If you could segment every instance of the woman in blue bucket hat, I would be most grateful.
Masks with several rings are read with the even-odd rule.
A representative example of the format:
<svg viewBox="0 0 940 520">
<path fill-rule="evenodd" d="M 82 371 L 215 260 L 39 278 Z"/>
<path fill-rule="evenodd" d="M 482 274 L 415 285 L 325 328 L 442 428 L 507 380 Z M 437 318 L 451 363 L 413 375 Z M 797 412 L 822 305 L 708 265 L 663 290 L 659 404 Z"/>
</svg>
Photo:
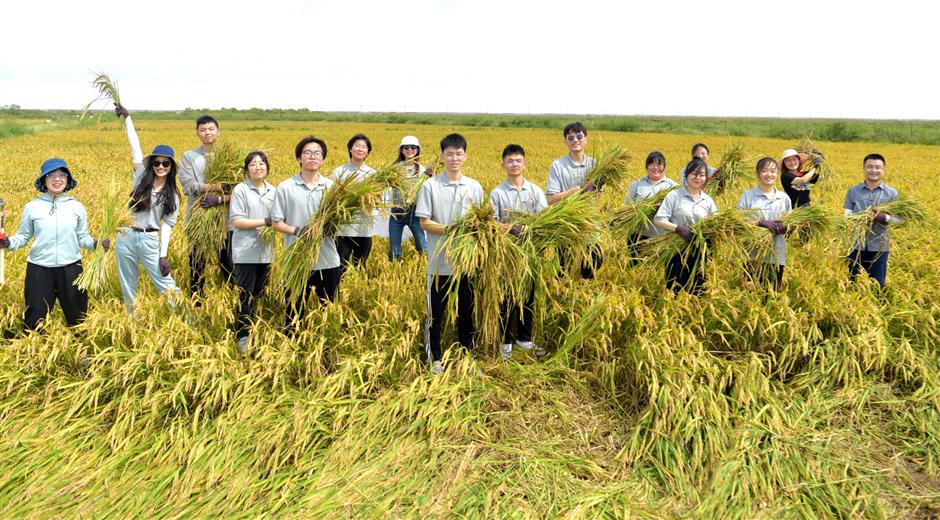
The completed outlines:
<svg viewBox="0 0 940 520">
<path fill-rule="evenodd" d="M 124 118 L 127 135 L 131 147 L 133 170 L 133 188 L 129 204 L 132 214 L 133 225 L 125 227 L 116 240 L 115 245 L 119 278 L 124 302 L 129 313 L 133 313 L 138 286 L 139 266 L 143 265 L 158 293 L 174 292 L 179 291 L 171 274 L 171 266 L 167 256 L 172 227 L 176 224 L 180 202 L 180 193 L 176 181 L 178 169 L 172 148 L 162 144 L 155 147 L 150 155 L 144 157 L 130 114 L 123 106 L 117 106 L 115 110 L 118 116 Z"/>
<path fill-rule="evenodd" d="M 13 236 L 0 238 L 0 249 L 17 250 L 33 240 L 27 260 L 24 288 L 26 308 L 24 320 L 26 330 L 35 330 L 58 299 L 69 327 L 74 326 L 83 320 L 87 311 L 88 299 L 86 292 L 75 286 L 74 282 L 82 272 L 80 248 L 93 249 L 97 246 L 97 241 L 89 235 L 86 210 L 80 202 L 65 193 L 76 187 L 77 183 L 65 161 L 59 158 L 50 158 L 43 163 L 34 185 L 41 194 L 25 205 L 18 231 Z M 106 249 L 110 246 L 107 240 L 103 240 L 101 245 Z"/>
</svg>

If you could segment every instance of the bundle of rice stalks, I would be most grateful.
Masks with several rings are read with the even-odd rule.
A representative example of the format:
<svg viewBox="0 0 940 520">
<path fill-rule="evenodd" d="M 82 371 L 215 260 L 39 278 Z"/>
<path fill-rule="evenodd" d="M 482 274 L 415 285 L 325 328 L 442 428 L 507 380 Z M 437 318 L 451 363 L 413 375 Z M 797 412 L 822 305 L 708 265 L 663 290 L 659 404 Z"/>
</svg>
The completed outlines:
<svg viewBox="0 0 940 520">
<path fill-rule="evenodd" d="M 262 228 L 258 231 L 258 235 L 265 247 L 275 247 L 278 241 L 278 237 L 279 233 L 272 228 L 274 227 L 266 227 L 268 226 Z"/>
<path fill-rule="evenodd" d="M 675 188 L 662 190 L 647 198 L 635 201 L 611 211 L 607 217 L 607 226 L 613 235 L 619 237 L 628 237 L 638 234 L 653 224 L 653 219 L 666 195 Z"/>
<path fill-rule="evenodd" d="M 714 183 L 709 182 L 707 187 L 713 187 L 714 191 L 708 190 L 715 195 L 721 195 L 727 186 L 735 181 L 744 172 L 749 168 L 748 161 L 743 144 L 736 141 L 724 155 L 715 173 Z"/>
<path fill-rule="evenodd" d="M 467 276 L 472 280 L 474 295 L 474 319 L 480 344 L 496 346 L 501 343 L 502 331 L 501 307 L 504 302 L 521 305 L 528 294 L 531 286 L 531 278 L 527 270 L 532 255 L 523 248 L 523 242 L 510 235 L 505 225 L 498 222 L 494 219 L 492 206 L 488 202 L 471 208 L 459 221 L 447 227 L 441 246 L 447 249 L 447 257 L 453 266 L 453 276 Z M 450 307 L 456 311 L 458 286 L 454 284 L 451 289 Z"/>
<path fill-rule="evenodd" d="M 575 258 L 589 258 L 591 249 L 596 243 L 595 231 L 601 216 L 595 200 L 587 193 L 578 193 L 568 197 L 540 212 L 533 214 L 521 215 L 515 222 L 524 227 L 523 237 L 527 248 L 543 255 L 561 249 L 569 251 Z"/>
<path fill-rule="evenodd" d="M 738 258 L 747 261 L 752 250 L 759 249 L 763 240 L 758 232 L 763 230 L 756 227 L 747 217 L 745 213 L 737 209 L 729 208 L 711 215 L 690 226 L 693 238 L 689 243 L 676 233 L 668 233 L 646 240 L 642 247 L 648 260 L 658 267 L 665 267 L 674 256 L 681 253 L 687 265 L 700 266 L 710 246 L 730 247 Z M 700 255 L 694 259 L 693 255 Z"/>
<path fill-rule="evenodd" d="M 119 92 L 117 82 L 112 80 L 105 72 L 98 72 L 95 77 L 92 84 L 99 93 L 98 97 L 89 102 L 81 111 L 81 119 L 84 119 L 93 105 L 99 101 L 110 99 L 115 106 L 121 105 L 121 101 Z"/>
<path fill-rule="evenodd" d="M 428 179 L 427 175 L 419 174 L 410 177 L 407 169 L 414 161 L 407 161 L 402 163 L 396 162 L 389 164 L 378 169 L 370 176 L 371 180 L 399 194 L 401 198 L 401 207 L 406 208 L 415 203 L 420 186 Z M 391 201 L 394 202 L 394 196 Z"/>
<path fill-rule="evenodd" d="M 102 201 L 102 222 L 97 236 L 98 240 L 109 239 L 113 246 L 117 234 L 121 227 L 128 225 L 131 217 L 128 205 L 128 199 L 121 184 L 112 178 Z M 74 282 L 77 287 L 94 295 L 101 295 L 116 282 L 115 271 L 116 264 L 110 260 L 111 254 L 99 246 L 83 261 L 83 271 Z"/>
<path fill-rule="evenodd" d="M 225 245 L 228 228 L 228 206 L 224 204 L 206 208 L 199 206 L 204 197 L 220 195 L 216 193 L 207 193 L 202 195 L 195 201 L 191 216 L 186 223 L 185 231 L 194 254 L 205 264 L 211 263 Z M 219 143 L 214 152 L 208 156 L 203 180 L 207 184 L 237 184 L 243 180 L 242 169 L 242 162 L 245 155 L 242 150 L 228 143 Z"/>
<path fill-rule="evenodd" d="M 805 173 L 814 167 L 816 168 L 816 175 L 817 179 L 821 180 L 829 178 L 836 173 L 831 164 L 811 139 L 811 134 L 806 134 L 801 137 L 800 144 L 796 147 L 797 151 L 804 153 L 810 156 L 810 160 L 803 162 L 800 166 L 800 170 Z"/>
<path fill-rule="evenodd" d="M 590 182 L 599 187 L 607 185 L 620 186 L 627 177 L 631 156 L 628 150 L 622 146 L 615 144 L 603 148 L 599 156 L 595 159 L 594 168 L 586 174 L 585 181 Z"/>
<path fill-rule="evenodd" d="M 833 213 L 818 205 L 805 205 L 791 211 L 784 216 L 782 220 L 787 226 L 787 232 L 788 236 L 794 236 L 804 238 L 808 238 L 828 233 L 834 230 L 838 219 Z"/>
<path fill-rule="evenodd" d="M 868 211 L 853 214 L 845 217 L 844 224 L 849 242 L 853 248 L 861 244 L 874 235 L 872 230 L 875 214 L 880 211 L 898 219 L 902 219 L 901 223 L 891 225 L 904 225 L 908 223 L 920 224 L 927 220 L 927 211 L 924 205 L 918 201 L 901 194 L 897 199 L 874 206 Z"/>
<path fill-rule="evenodd" d="M 361 181 L 352 175 L 335 181 L 324 194 L 319 207 L 306 222 L 306 230 L 287 250 L 282 263 L 283 269 L 278 283 L 281 290 L 289 296 L 291 301 L 298 301 L 303 297 L 305 286 L 313 266 L 320 254 L 320 249 L 325 238 L 334 235 L 341 226 L 354 222 L 358 214 L 370 214 L 381 205 L 379 197 L 385 187 L 371 176 Z"/>
</svg>

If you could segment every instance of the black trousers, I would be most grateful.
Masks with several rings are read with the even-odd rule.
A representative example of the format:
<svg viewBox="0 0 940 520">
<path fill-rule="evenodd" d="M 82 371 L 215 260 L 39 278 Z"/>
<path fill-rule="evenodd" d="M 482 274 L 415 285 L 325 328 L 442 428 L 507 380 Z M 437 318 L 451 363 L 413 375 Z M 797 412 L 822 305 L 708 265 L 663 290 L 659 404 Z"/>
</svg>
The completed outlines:
<svg viewBox="0 0 940 520">
<path fill-rule="evenodd" d="M 428 303 L 429 319 L 426 326 L 426 348 L 429 361 L 438 361 L 442 358 L 440 342 L 442 328 L 446 309 L 452 284 L 458 282 L 457 278 L 449 276 L 432 276 L 428 292 Z M 473 348 L 473 339 L 475 332 L 473 317 L 474 296 L 469 277 L 459 277 L 459 284 L 457 290 L 457 325 L 458 339 L 461 345 L 468 350 Z"/>
<path fill-rule="evenodd" d="M 234 277 L 238 290 L 239 304 L 236 316 L 235 326 L 236 338 L 248 337 L 251 317 L 254 313 L 254 299 L 261 295 L 268 281 L 270 272 L 270 264 L 234 264 Z"/>
<path fill-rule="evenodd" d="M 25 328 L 29 330 L 35 330 L 51 309 L 57 299 L 62 309 L 67 323 L 71 327 L 79 324 L 84 318 L 87 312 L 88 302 L 87 293 L 74 286 L 74 281 L 82 272 L 82 266 L 80 261 L 68 265 L 57 267 L 45 267 L 27 262 L 24 290 L 26 309 L 24 316 Z"/>
<path fill-rule="evenodd" d="M 189 257 L 190 273 L 190 291 L 191 295 L 196 295 L 201 293 L 204 286 L 205 280 L 204 272 L 207 266 L 202 260 L 196 256 L 191 248 Z M 219 252 L 219 266 L 225 281 L 230 283 L 233 279 L 233 268 L 231 251 L 232 243 L 232 232 L 228 231 L 227 238 L 224 246 Z"/>
<path fill-rule="evenodd" d="M 705 275 L 708 259 L 708 253 L 707 249 L 703 251 L 695 247 L 690 246 L 685 252 L 681 252 L 674 255 L 666 267 L 666 285 L 676 294 L 684 290 L 696 295 L 704 294 Z"/>
<path fill-rule="evenodd" d="M 600 246 L 595 246 L 590 253 L 590 261 L 582 263 L 580 267 L 580 275 L 582 279 L 595 279 L 595 273 L 603 264 L 603 255 Z M 571 262 L 571 256 L 570 251 L 563 249 L 559 249 L 558 252 L 559 261 L 562 272 L 567 272 L 568 266 Z"/>
<path fill-rule="evenodd" d="M 305 286 L 304 295 L 302 299 L 293 301 L 288 298 L 286 302 L 286 317 L 285 328 L 288 333 L 292 333 L 295 329 L 295 322 L 296 313 L 303 310 L 309 298 L 311 290 L 315 292 L 320 303 L 328 301 L 334 301 L 336 293 L 340 280 L 340 267 L 335 268 L 316 270 L 311 271 Z"/>
<path fill-rule="evenodd" d="M 858 274 L 863 270 L 872 278 L 876 280 L 882 289 L 885 289 L 887 267 L 890 251 L 865 251 L 855 250 L 847 256 L 850 274 L 850 279 L 854 281 Z"/>
<path fill-rule="evenodd" d="M 357 266 L 363 267 L 371 252 L 373 241 L 372 237 L 361 237 L 339 236 L 336 239 L 337 252 L 340 258 L 341 270 L 341 277 L 352 262 Z"/>
<path fill-rule="evenodd" d="M 533 308 L 534 298 L 534 288 L 529 294 L 521 309 L 518 304 L 511 304 L 505 301 L 502 305 L 501 315 L 504 317 L 502 325 L 503 333 L 503 344 L 511 344 L 514 340 L 521 341 L 531 341 L 532 337 Z"/>
</svg>

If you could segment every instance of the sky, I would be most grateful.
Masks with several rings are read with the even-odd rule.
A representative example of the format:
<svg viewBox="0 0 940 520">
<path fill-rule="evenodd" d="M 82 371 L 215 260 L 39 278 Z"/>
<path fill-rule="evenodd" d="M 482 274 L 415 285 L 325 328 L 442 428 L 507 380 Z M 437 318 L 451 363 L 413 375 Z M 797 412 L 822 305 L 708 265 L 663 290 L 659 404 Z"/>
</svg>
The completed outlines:
<svg viewBox="0 0 940 520">
<path fill-rule="evenodd" d="M 399 1 L 347 0 L 182 1 L 140 2 L 105 0 L 94 2 L 32 0 L 4 3 L 0 41 L 0 104 L 27 108 L 80 109 L 97 95 L 89 82 L 101 70 L 118 82 L 124 103 L 132 110 L 168 110 L 189 108 L 304 108 L 321 111 L 459 112 L 939 119 L 936 21 L 940 8 L 929 2 L 722 1 L 698 2 L 681 0 L 625 1 L 403 0 Z"/>
</svg>

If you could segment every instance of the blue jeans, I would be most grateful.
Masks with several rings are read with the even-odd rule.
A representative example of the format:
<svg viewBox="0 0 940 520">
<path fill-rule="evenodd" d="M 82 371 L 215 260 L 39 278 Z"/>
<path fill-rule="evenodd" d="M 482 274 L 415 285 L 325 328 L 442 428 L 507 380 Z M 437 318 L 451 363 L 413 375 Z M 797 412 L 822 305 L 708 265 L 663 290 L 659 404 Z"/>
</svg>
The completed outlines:
<svg viewBox="0 0 940 520">
<path fill-rule="evenodd" d="M 420 219 L 414 213 L 414 206 L 405 211 L 401 208 L 393 208 L 389 220 L 389 260 L 400 260 L 402 253 L 402 237 L 405 226 L 409 228 L 413 236 L 416 249 L 420 254 L 427 250 L 427 242 L 425 234 L 420 225 Z"/>
<path fill-rule="evenodd" d="M 138 288 L 139 266 L 141 263 L 159 294 L 178 291 L 172 275 L 164 276 L 160 273 L 159 266 L 160 250 L 158 232 L 143 232 L 135 231 L 125 227 L 122 234 L 118 234 L 115 243 L 115 254 L 117 261 L 117 269 L 124 302 L 128 312 L 132 314 Z"/>
<path fill-rule="evenodd" d="M 856 250 L 848 255 L 848 261 L 851 280 L 854 280 L 859 273 L 863 270 L 872 278 L 876 280 L 882 289 L 885 287 L 887 266 L 889 255 L 889 251 L 862 251 Z"/>
</svg>

